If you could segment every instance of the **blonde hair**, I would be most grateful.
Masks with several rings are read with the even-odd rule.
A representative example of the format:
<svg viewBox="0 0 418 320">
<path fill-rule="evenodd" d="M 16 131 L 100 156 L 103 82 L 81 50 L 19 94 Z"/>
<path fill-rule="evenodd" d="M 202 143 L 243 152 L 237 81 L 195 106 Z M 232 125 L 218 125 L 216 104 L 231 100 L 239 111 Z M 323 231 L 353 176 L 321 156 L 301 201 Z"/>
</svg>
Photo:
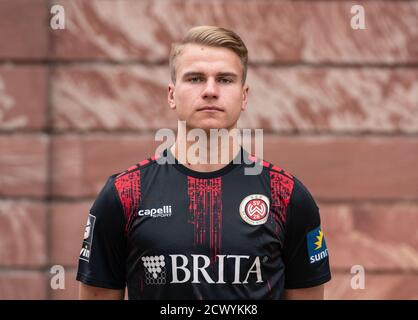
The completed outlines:
<svg viewBox="0 0 418 320">
<path fill-rule="evenodd" d="M 237 34 L 230 30 L 221 27 L 213 26 L 199 26 L 190 28 L 182 42 L 172 44 L 169 62 L 171 79 L 174 84 L 176 80 L 176 61 L 182 50 L 186 44 L 197 44 L 209 46 L 226 48 L 232 50 L 240 59 L 243 67 L 242 78 L 242 83 L 244 84 L 246 79 L 248 58 L 248 51 L 243 41 Z"/>
</svg>

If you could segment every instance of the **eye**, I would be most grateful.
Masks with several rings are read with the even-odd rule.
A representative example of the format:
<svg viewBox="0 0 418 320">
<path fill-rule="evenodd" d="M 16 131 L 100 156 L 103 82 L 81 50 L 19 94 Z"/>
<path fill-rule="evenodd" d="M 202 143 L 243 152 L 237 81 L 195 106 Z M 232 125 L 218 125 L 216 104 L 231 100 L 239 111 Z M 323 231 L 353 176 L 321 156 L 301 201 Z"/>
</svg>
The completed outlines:
<svg viewBox="0 0 418 320">
<path fill-rule="evenodd" d="M 203 81 L 203 78 L 199 76 L 192 76 L 194 77 L 190 77 L 188 80 L 189 82 L 194 83 L 199 83 Z"/>
<path fill-rule="evenodd" d="M 227 78 L 219 78 L 218 80 L 219 82 L 224 84 L 228 84 L 233 82 L 231 79 Z"/>
</svg>

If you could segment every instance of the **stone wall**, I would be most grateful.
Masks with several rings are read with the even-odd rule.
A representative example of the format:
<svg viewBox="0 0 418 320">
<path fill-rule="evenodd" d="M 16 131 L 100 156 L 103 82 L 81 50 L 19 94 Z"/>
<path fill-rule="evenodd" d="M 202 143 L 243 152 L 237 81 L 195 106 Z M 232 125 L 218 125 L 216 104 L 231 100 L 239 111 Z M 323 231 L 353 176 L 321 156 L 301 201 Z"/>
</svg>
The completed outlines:
<svg viewBox="0 0 418 320">
<path fill-rule="evenodd" d="M 158 128 L 176 128 L 176 117 L 167 107 L 166 93 L 169 76 L 167 60 L 171 42 L 179 39 L 191 26 L 206 24 L 223 26 L 235 30 L 247 44 L 250 54 L 248 81 L 251 91 L 249 107 L 240 120 L 240 127 L 265 129 L 264 158 L 294 174 L 310 189 L 319 204 L 334 277 L 326 287 L 326 299 L 418 299 L 418 1 L 327 1 L 207 0 L 203 1 L 79 0 L 1 0 L 0 5 L 0 299 L 72 299 L 77 297 L 76 266 L 87 213 L 95 197 L 109 175 L 123 170 L 152 155 L 155 149 L 154 134 Z M 355 30 L 350 27 L 351 8 L 356 3 L 365 8 L 366 30 Z M 61 264 L 66 270 L 65 290 L 52 290 L 50 267 Z M 65 8 L 65 30 L 50 29 L 51 8 L 56 3 Z M 362 265 L 366 270 L 365 289 L 355 290 L 350 287 L 353 265 Z"/>
</svg>

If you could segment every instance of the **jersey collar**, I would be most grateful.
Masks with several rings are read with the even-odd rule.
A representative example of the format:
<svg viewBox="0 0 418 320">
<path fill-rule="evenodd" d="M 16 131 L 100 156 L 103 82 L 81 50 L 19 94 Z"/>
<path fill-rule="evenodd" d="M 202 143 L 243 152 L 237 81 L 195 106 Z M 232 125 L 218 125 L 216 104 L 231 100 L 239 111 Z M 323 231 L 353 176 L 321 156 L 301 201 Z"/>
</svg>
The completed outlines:
<svg viewBox="0 0 418 320">
<path fill-rule="evenodd" d="M 171 146 L 162 152 L 162 153 L 170 159 L 174 159 L 175 164 L 171 164 L 175 167 L 174 168 L 186 175 L 191 177 L 204 179 L 207 178 L 214 178 L 222 176 L 228 173 L 235 168 L 236 168 L 243 164 L 244 154 L 245 150 L 244 150 L 241 145 L 239 151 L 234 159 L 225 166 L 218 170 L 214 171 L 205 172 L 197 171 L 192 170 L 180 163 L 177 158 L 176 159 L 170 150 Z"/>
</svg>

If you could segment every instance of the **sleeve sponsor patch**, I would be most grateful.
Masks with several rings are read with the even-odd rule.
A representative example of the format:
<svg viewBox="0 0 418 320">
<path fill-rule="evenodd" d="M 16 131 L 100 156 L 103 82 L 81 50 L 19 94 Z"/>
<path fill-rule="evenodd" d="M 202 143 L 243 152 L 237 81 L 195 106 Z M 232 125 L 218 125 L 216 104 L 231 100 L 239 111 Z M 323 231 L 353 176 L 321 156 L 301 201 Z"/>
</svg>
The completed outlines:
<svg viewBox="0 0 418 320">
<path fill-rule="evenodd" d="M 315 229 L 311 231 L 307 234 L 307 238 L 308 254 L 310 263 L 312 264 L 320 261 L 327 257 L 328 257 L 328 251 L 326 245 L 325 238 L 320 226 Z"/>
<path fill-rule="evenodd" d="M 91 254 L 91 248 L 93 237 L 94 228 L 96 217 L 93 215 L 89 214 L 88 217 L 85 229 L 84 236 L 83 244 L 80 252 L 80 256 L 79 258 L 84 261 L 89 262 L 90 252 Z"/>
</svg>

